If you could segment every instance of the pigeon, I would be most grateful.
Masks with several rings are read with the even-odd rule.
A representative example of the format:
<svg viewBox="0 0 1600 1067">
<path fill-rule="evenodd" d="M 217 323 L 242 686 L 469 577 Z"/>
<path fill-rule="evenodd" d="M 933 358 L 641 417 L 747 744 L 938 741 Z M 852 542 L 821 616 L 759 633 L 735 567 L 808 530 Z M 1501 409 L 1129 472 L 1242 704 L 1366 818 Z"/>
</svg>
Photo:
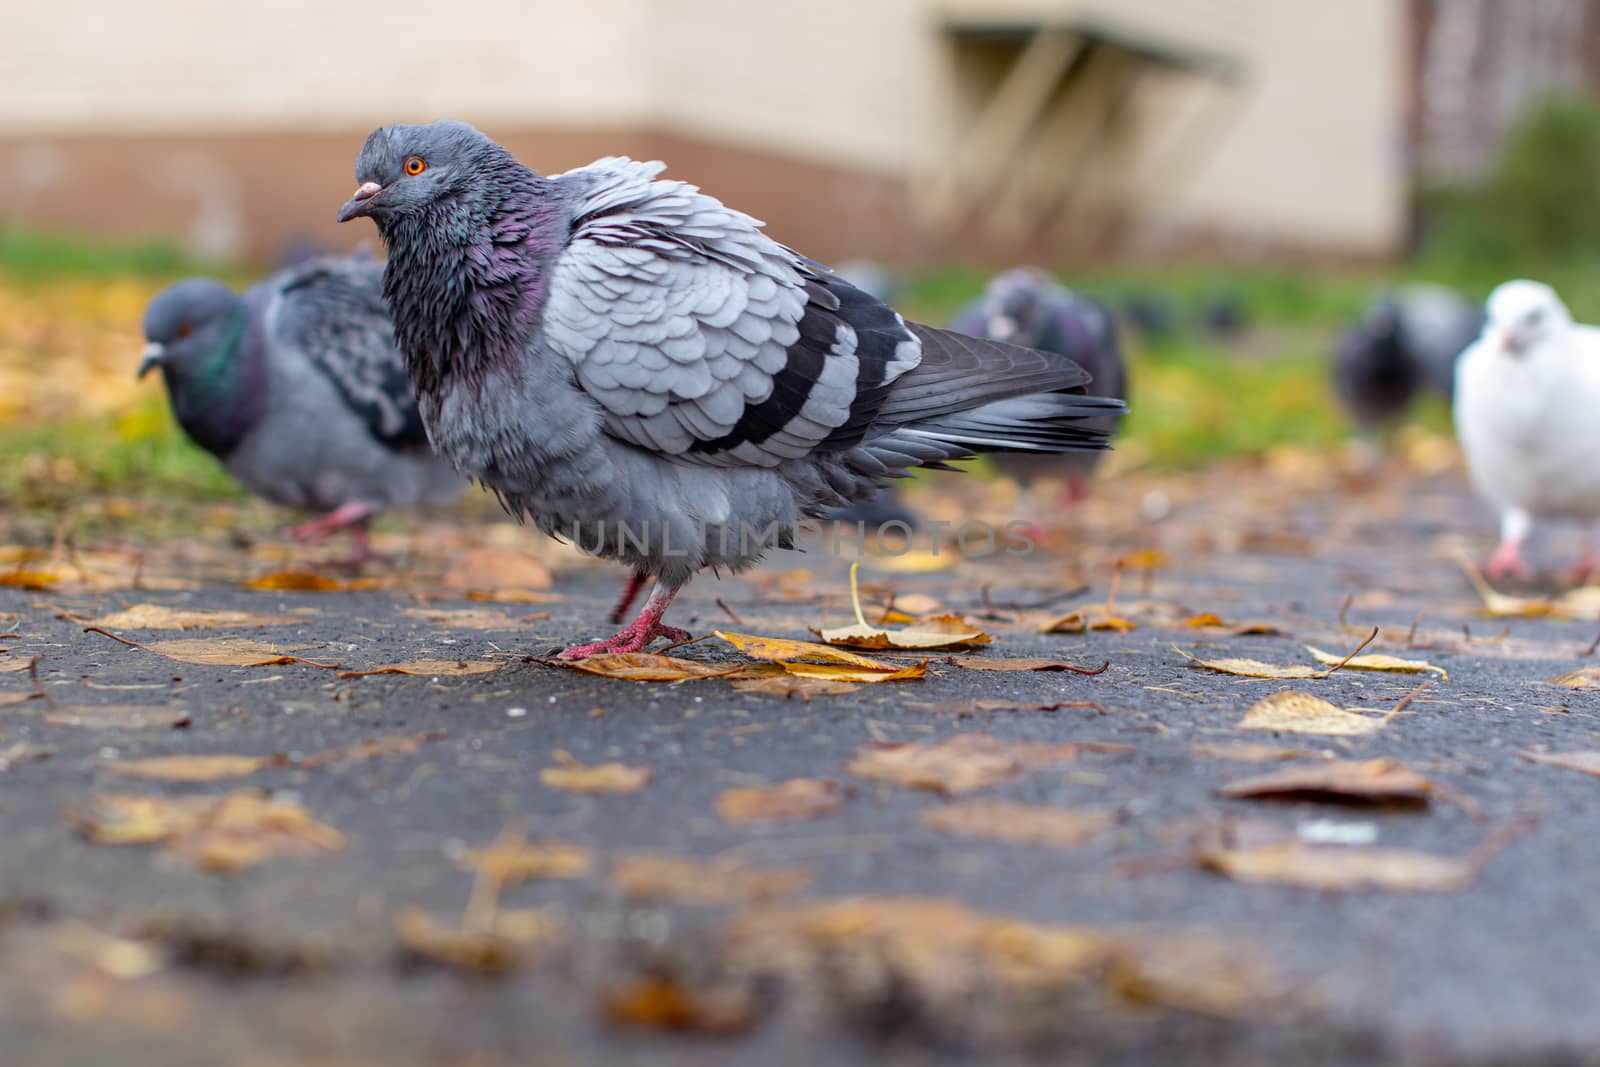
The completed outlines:
<svg viewBox="0 0 1600 1067">
<path fill-rule="evenodd" d="M 1473 484 L 1500 515 L 1500 544 L 1484 569 L 1492 577 L 1532 577 L 1520 551 L 1536 519 L 1572 519 L 1592 525 L 1600 521 L 1600 419 L 1600 328 L 1576 324 L 1554 290 L 1536 281 L 1516 280 L 1503 283 L 1490 295 L 1483 335 L 1461 355 L 1455 378 L 1455 422 Z M 1578 566 L 1578 578 L 1586 577 L 1596 566 L 1593 530 Z"/>
<path fill-rule="evenodd" d="M 982 296 L 959 314 L 950 328 L 971 336 L 1012 343 L 1065 356 L 1084 368 L 1091 376 L 1093 395 L 1126 400 L 1126 373 L 1112 316 L 1103 306 L 1057 284 L 1047 272 L 1033 268 L 1017 268 L 994 276 Z M 1066 476 L 1066 503 L 1077 504 L 1086 498 L 1088 481 L 1099 458 L 1099 453 L 1082 452 L 1058 456 L 1017 453 L 997 453 L 991 460 L 1000 471 L 1016 480 L 1024 493 L 1018 507 L 1025 513 L 1037 512 L 1032 500 L 1032 483 L 1038 477 L 1059 473 Z M 1115 420 L 1107 415 L 1093 424 L 1111 434 Z M 1030 525 L 1038 522 L 1035 514 L 1025 515 Z"/>
<path fill-rule="evenodd" d="M 1484 314 L 1455 292 L 1438 285 L 1416 285 L 1378 294 L 1369 304 L 1361 321 L 1344 332 L 1337 343 L 1333 365 L 1334 389 L 1340 401 L 1365 436 L 1372 438 L 1381 427 L 1405 415 L 1419 396 L 1430 390 L 1448 398 L 1453 394 L 1456 359 L 1483 329 Z"/>
<path fill-rule="evenodd" d="M 1219 340 L 1231 340 L 1237 338 L 1248 330 L 1250 322 L 1249 310 L 1244 298 L 1237 290 L 1217 289 L 1204 296 L 1199 314 L 1200 321 L 1210 335 Z"/>
<path fill-rule="evenodd" d="M 772 547 L 791 547 L 797 524 L 872 493 L 889 478 L 990 450 L 1053 452 L 1106 448 L 1106 432 L 1081 420 L 1122 411 L 1120 402 L 1083 395 L 1090 376 L 1069 359 L 1012 345 L 979 341 L 914 323 L 765 233 L 759 222 L 684 182 L 660 178 L 665 164 L 611 156 L 561 174 L 541 176 L 465 122 L 380 127 L 357 156 L 355 193 L 338 211 L 339 221 L 371 216 L 388 251 L 383 288 L 430 436 L 441 455 L 494 490 L 510 514 L 633 570 L 629 593 L 654 582 L 638 617 L 612 638 L 563 649 L 564 659 L 640 651 L 657 639 L 684 640 L 684 632 L 661 622 L 676 593 L 700 570 L 746 569 Z"/>
<path fill-rule="evenodd" d="M 460 493 L 466 481 L 432 452 L 382 299 L 382 265 L 365 258 L 319 257 L 280 272 L 239 295 L 215 278 L 190 278 L 174 284 L 151 300 L 144 317 L 145 343 L 139 377 L 160 368 L 176 420 L 192 440 L 214 456 L 244 488 L 277 504 L 326 514 L 288 531 L 294 537 L 315 542 L 348 525 L 356 537 L 355 563 L 368 557 L 365 524 L 371 516 L 390 506 L 442 502 Z"/>
</svg>

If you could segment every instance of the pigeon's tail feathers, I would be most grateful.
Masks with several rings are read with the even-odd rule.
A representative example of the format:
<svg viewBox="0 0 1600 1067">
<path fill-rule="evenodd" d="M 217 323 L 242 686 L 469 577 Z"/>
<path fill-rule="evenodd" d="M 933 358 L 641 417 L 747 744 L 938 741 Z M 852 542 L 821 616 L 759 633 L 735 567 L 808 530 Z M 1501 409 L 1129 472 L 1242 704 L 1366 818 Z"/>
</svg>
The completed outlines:
<svg viewBox="0 0 1600 1067">
<path fill-rule="evenodd" d="M 1121 400 L 1084 395 L 1091 376 L 1073 360 L 1060 355 L 908 323 L 922 343 L 922 363 L 896 381 L 878 413 L 878 422 L 896 442 L 915 441 L 944 450 L 943 460 L 981 452 L 1008 451 L 1048 453 L 1105 449 L 1110 433 L 1110 418 L 1127 410 Z"/>
<path fill-rule="evenodd" d="M 1091 379 L 1087 371 L 1064 356 L 907 322 L 907 326 L 922 344 L 920 365 L 897 380 L 878 412 L 879 424 L 903 424 L 976 408 L 995 401 L 1038 393 L 1083 391 Z"/>
<path fill-rule="evenodd" d="M 898 431 L 898 435 L 914 435 L 973 452 L 1010 452 L 1053 453 L 1102 450 L 1109 447 L 1110 426 L 1087 423 L 1090 418 L 1099 423 L 1127 411 L 1121 400 L 1056 392 L 1005 399 L 911 424 Z"/>
</svg>

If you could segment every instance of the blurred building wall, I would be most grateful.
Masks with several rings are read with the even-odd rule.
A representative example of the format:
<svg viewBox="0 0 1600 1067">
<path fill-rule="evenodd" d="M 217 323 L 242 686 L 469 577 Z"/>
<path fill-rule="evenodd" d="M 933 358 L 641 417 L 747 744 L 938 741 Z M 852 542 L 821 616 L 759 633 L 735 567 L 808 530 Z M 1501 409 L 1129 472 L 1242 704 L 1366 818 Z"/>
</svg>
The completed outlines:
<svg viewBox="0 0 1600 1067">
<path fill-rule="evenodd" d="M 775 235 L 824 258 L 866 255 L 904 263 L 956 255 L 1048 261 L 1135 252 L 1383 256 L 1398 246 L 1402 231 L 1403 0 L 830 0 L 766 5 L 740 0 L 461 0 L 454 4 L 336 0 L 155 0 L 135 7 L 102 0 L 9 0 L 0 10 L 0 220 L 125 234 L 170 233 L 203 252 L 269 255 L 290 240 L 347 246 L 371 230 L 335 229 L 330 215 L 348 193 L 355 151 L 373 125 L 450 116 L 471 120 L 540 170 L 557 171 L 609 152 L 668 159 L 672 175 L 693 181 L 768 222 Z"/>
</svg>

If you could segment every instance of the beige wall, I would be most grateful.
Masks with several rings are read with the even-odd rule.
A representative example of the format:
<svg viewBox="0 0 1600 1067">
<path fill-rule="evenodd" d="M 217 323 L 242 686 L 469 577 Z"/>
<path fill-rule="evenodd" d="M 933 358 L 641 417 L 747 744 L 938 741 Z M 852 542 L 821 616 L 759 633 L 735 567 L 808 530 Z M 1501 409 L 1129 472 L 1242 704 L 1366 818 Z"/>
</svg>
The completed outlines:
<svg viewBox="0 0 1600 1067">
<path fill-rule="evenodd" d="M 1326 4 L 1276 0 L 1258 5 L 1243 83 L 1235 90 L 1174 88 L 1167 128 L 1156 144 L 1171 143 L 1173 123 L 1194 132 L 1209 112 L 1219 127 L 1214 138 L 1198 130 L 1202 145 L 1187 155 L 1201 164 L 1191 175 L 1171 173 L 1171 165 L 1151 157 L 1139 183 L 1150 213 L 1152 234 L 1200 228 L 1225 232 L 1240 241 L 1332 246 L 1357 252 L 1391 250 L 1398 244 L 1405 222 L 1406 188 L 1403 118 L 1404 33 L 1402 5 L 1396 0 L 1344 0 Z"/>
<path fill-rule="evenodd" d="M 1197 48 L 1233 50 L 1247 73 L 1231 103 L 1207 109 L 1207 93 L 1192 76 L 1152 78 L 1095 179 L 1136 209 L 1135 244 L 1156 248 L 1202 236 L 1375 255 L 1399 243 L 1404 197 L 1400 152 L 1402 4 L 1400 0 L 812 0 L 802 4 L 730 0 L 378 0 L 154 0 L 134 6 L 107 0 L 6 0 L 0 7 L 0 217 L 58 201 L 73 160 L 95 158 L 84 138 L 181 138 L 186 154 L 137 162 L 169 172 L 152 182 L 195 205 L 181 232 L 211 251 L 264 244 L 249 213 L 263 176 L 237 172 L 255 150 L 206 151 L 205 138 L 224 135 L 291 147 L 285 167 L 313 166 L 292 151 L 295 131 L 351 139 L 350 158 L 362 132 L 384 122 L 460 116 L 534 146 L 527 161 L 546 170 L 572 164 L 537 131 L 617 137 L 617 150 L 641 150 L 656 132 L 694 159 L 691 177 L 739 204 L 773 203 L 769 185 L 806 195 L 750 160 L 827 176 L 826 209 L 883 214 L 884 197 L 897 187 L 906 197 L 948 165 L 962 128 L 982 102 L 961 86 L 943 21 L 1069 15 Z M 859 252 L 893 258 L 938 252 L 950 242 L 908 213 L 895 216 L 905 230 Z M 297 174 L 297 186 L 344 185 L 350 166 L 319 147 L 315 174 Z M 784 200 L 782 218 L 803 219 L 805 205 Z M 1048 180 L 1054 162 L 1044 158 L 1025 169 Z M 852 208 L 850 190 L 857 185 L 872 192 Z M 1016 254 L 1051 255 L 1037 244 Z"/>
</svg>

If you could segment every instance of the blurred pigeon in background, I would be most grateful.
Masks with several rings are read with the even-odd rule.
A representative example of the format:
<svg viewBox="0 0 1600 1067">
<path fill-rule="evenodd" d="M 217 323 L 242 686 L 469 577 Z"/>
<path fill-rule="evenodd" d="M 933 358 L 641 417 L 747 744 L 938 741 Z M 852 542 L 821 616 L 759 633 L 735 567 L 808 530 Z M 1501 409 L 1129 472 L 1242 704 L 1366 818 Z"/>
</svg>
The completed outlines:
<svg viewBox="0 0 1600 1067">
<path fill-rule="evenodd" d="M 1121 403 L 1081 393 L 1089 377 L 1067 358 L 907 323 L 893 310 L 763 233 L 758 222 L 684 183 L 657 178 L 664 165 L 611 157 L 554 177 L 539 176 L 466 123 L 443 122 L 374 130 L 358 156 L 356 193 L 339 211 L 340 221 L 370 215 L 389 248 L 384 289 L 431 437 L 443 455 L 493 488 L 511 513 L 634 569 L 633 585 L 656 583 L 637 619 L 610 639 L 564 650 L 565 659 L 642 649 L 655 639 L 687 636 L 661 620 L 677 591 L 701 568 L 745 569 L 771 547 L 789 545 L 797 522 L 867 495 L 895 474 L 991 450 L 1051 452 L 1104 449 L 1106 434 L 1082 419 L 1121 412 Z"/>
<path fill-rule="evenodd" d="M 1567 309 L 1548 285 L 1518 279 L 1499 286 L 1488 300 L 1488 319 L 1481 337 L 1462 354 L 1457 368 L 1454 411 L 1457 431 L 1474 485 L 1499 513 L 1502 540 L 1485 568 L 1490 577 L 1532 577 L 1520 550 L 1536 519 L 1569 519 L 1591 524 L 1577 576 L 1586 578 L 1596 567 L 1595 523 L 1600 521 L 1600 418 L 1600 329 L 1574 324 Z"/>
<path fill-rule="evenodd" d="M 1177 329 L 1177 319 L 1172 302 L 1165 296 L 1149 291 L 1131 293 L 1122 299 L 1120 309 L 1122 318 L 1143 339 L 1148 342 L 1158 343 L 1170 340 L 1175 336 Z"/>
<path fill-rule="evenodd" d="M 1057 284 L 1047 272 L 1033 268 L 1017 268 L 994 276 L 980 298 L 960 313 L 950 328 L 971 336 L 1002 341 L 1067 356 L 1090 374 L 1089 394 L 1126 400 L 1126 372 L 1112 317 L 1103 306 Z M 1017 481 L 1022 491 L 1018 511 L 1029 523 L 1037 523 L 1040 517 L 1031 492 L 1035 479 L 1059 474 L 1066 479 L 1066 503 L 1080 503 L 1087 495 L 1088 482 L 1100 455 L 1094 452 L 1058 456 L 1001 453 L 991 458 L 997 469 Z M 1115 419 L 1106 416 L 1091 423 L 1109 435 L 1115 428 Z"/>
<path fill-rule="evenodd" d="M 444 501 L 458 494 L 466 484 L 430 447 L 381 296 L 383 265 L 369 259 L 328 257 L 308 260 L 238 294 L 216 279 L 190 278 L 168 288 L 151 300 L 144 317 L 145 346 L 139 376 L 160 368 L 176 419 L 191 439 L 215 456 L 244 487 L 276 504 L 327 513 L 287 532 L 312 542 L 350 525 L 358 542 L 354 563 L 367 557 L 365 522 L 385 507 Z"/>
<path fill-rule="evenodd" d="M 1237 338 L 1248 330 L 1250 323 L 1249 310 L 1243 295 L 1236 290 L 1220 289 L 1207 293 L 1202 300 L 1199 317 L 1201 324 L 1212 337 L 1221 340 L 1231 340 Z"/>
<path fill-rule="evenodd" d="M 1451 397 L 1457 358 L 1482 330 L 1484 313 L 1450 289 L 1434 285 L 1416 285 L 1378 294 L 1370 303 L 1361 321 L 1346 331 L 1337 342 L 1333 366 L 1334 389 L 1343 406 L 1365 436 L 1371 439 L 1381 427 L 1403 416 L 1421 392 L 1432 391 Z"/>
</svg>

